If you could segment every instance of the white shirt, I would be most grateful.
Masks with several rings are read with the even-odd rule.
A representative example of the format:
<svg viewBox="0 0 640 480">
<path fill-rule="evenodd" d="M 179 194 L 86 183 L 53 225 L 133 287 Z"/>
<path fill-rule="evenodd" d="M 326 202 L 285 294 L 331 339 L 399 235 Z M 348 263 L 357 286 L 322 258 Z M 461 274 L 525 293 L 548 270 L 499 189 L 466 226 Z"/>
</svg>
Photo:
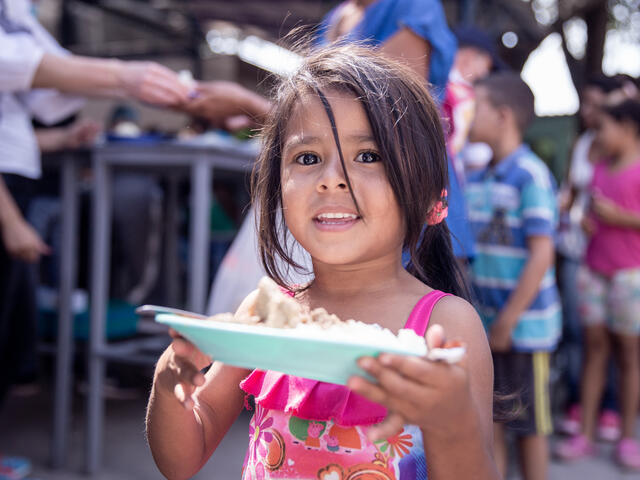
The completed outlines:
<svg viewBox="0 0 640 480">
<path fill-rule="evenodd" d="M 34 75 L 45 52 L 61 56 L 68 54 L 38 22 L 32 13 L 30 0 L 0 0 L 0 173 L 11 173 L 37 179 L 41 174 L 40 155 L 34 131 L 31 122 L 32 115 L 45 124 L 52 124 L 65 118 L 82 107 L 83 101 L 79 98 L 61 94 L 54 90 L 30 90 Z"/>
</svg>

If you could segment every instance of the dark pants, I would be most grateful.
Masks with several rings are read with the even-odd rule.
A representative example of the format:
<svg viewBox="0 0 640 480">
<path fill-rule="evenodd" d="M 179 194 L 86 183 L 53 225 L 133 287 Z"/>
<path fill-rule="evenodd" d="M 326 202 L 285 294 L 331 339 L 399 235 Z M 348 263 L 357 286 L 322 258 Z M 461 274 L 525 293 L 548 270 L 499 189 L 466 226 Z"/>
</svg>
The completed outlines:
<svg viewBox="0 0 640 480">
<path fill-rule="evenodd" d="M 35 375 L 36 369 L 36 325 L 37 319 L 36 296 L 36 266 L 10 257 L 1 240 L 0 242 L 0 407 L 10 387 L 13 383 Z M 26 216 L 35 187 L 35 181 L 16 175 L 3 174 L 2 177 L 23 215 Z"/>
</svg>

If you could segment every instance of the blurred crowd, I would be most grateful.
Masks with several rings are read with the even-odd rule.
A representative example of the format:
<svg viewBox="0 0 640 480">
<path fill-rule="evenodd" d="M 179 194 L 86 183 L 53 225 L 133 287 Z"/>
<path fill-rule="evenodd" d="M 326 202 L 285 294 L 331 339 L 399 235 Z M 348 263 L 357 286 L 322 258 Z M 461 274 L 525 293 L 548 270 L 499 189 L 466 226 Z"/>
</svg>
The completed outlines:
<svg viewBox="0 0 640 480">
<path fill-rule="evenodd" d="M 615 458 L 623 467 L 640 471 L 640 444 L 636 436 L 640 397 L 640 102 L 638 78 L 591 74 L 580 87 L 579 130 L 563 177 L 557 180 L 523 138 L 534 117 L 534 97 L 527 85 L 500 58 L 490 35 L 468 24 L 450 31 L 439 0 L 402 1 L 406 12 L 386 0 L 350 0 L 330 11 L 317 31 L 317 44 L 366 40 L 389 55 L 403 60 L 427 82 L 440 104 L 447 135 L 449 161 L 448 218 L 455 254 L 471 281 L 474 303 L 484 322 L 494 357 L 496 402 L 495 457 L 504 475 L 509 465 L 506 438 L 516 438 L 523 479 L 546 479 L 551 454 L 566 462 L 597 455 L 598 439 L 616 443 Z M 36 265 L 59 248 L 58 240 L 43 241 L 55 204 L 46 201 L 41 192 L 41 153 L 92 147 L 102 128 L 99 122 L 75 116 L 89 96 L 134 100 L 193 117 L 196 133 L 208 129 L 239 130 L 258 127 L 269 112 L 269 100 L 235 83 L 187 78 L 158 63 L 82 57 L 63 49 L 35 18 L 30 0 L 0 0 L 0 406 L 13 385 L 34 382 L 38 369 L 36 346 L 38 317 L 37 286 L 43 273 Z M 121 296 L 134 305 L 145 302 L 153 286 L 148 277 L 148 259 L 162 254 L 147 248 L 149 231 L 161 229 L 162 215 L 152 213 L 162 207 L 162 187 L 150 177 L 120 173 L 115 180 L 115 230 L 125 231 L 120 275 Z M 212 291 L 211 312 L 232 310 L 263 273 L 257 258 L 244 271 L 234 270 L 233 261 L 222 261 Z M 107 138 L 146 135 L 133 108 L 120 106 L 108 121 Z M 0 479 L 19 478 L 20 459 L 0 456 Z M 253 220 L 249 214 L 227 257 L 251 241 Z M 553 431 L 553 414 L 557 414 L 557 430 L 567 436 L 551 449 L 548 440 Z M 238 290 L 233 299 L 228 293 L 230 287 Z M 560 381 L 551 382 L 554 369 Z"/>
</svg>

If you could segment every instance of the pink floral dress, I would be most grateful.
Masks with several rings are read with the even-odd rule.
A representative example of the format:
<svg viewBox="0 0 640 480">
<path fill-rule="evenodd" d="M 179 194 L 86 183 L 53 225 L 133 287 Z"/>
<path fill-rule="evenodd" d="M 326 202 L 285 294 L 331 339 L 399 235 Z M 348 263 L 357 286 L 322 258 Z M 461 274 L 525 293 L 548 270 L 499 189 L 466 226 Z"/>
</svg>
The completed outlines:
<svg viewBox="0 0 640 480">
<path fill-rule="evenodd" d="M 254 370 L 239 386 L 255 399 L 255 411 L 249 426 L 249 444 L 243 468 L 243 480 L 258 479 L 383 480 L 410 480 L 428 478 L 421 431 L 417 426 L 406 425 L 400 433 L 383 441 L 370 442 L 365 434 L 370 426 L 384 420 L 386 409 L 357 395 L 344 386 L 291 376 L 276 372 Z M 447 294 L 433 290 L 416 304 L 404 328 L 413 328 L 419 335 L 424 335 L 434 306 L 439 299 Z"/>
</svg>

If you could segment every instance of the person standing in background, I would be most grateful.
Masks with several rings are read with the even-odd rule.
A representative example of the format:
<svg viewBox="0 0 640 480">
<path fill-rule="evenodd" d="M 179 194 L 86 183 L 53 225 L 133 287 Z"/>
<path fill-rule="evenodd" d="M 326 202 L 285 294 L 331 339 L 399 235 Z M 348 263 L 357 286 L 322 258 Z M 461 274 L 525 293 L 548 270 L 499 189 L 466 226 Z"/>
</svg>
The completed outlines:
<svg viewBox="0 0 640 480">
<path fill-rule="evenodd" d="M 567 358 L 568 402 L 567 411 L 559 423 L 559 428 L 564 434 L 577 435 L 581 429 L 581 412 L 579 404 L 579 388 L 582 363 L 583 334 L 578 307 L 578 294 L 576 278 L 586 250 L 587 238 L 581 226 L 590 200 L 589 186 L 593 177 L 594 165 L 602 156 L 601 148 L 595 140 L 600 114 L 600 109 L 611 94 L 620 91 L 622 84 L 617 78 L 597 75 L 587 79 L 581 93 L 581 101 L 579 114 L 584 130 L 575 141 L 566 177 L 560 190 L 559 199 L 560 219 L 557 246 L 558 277 L 563 309 L 563 338 L 560 348 L 566 352 Z M 604 440 L 616 441 L 620 433 L 620 418 L 618 413 L 613 379 L 610 375 L 603 400 L 603 407 L 598 423 L 598 437 Z"/>
<path fill-rule="evenodd" d="M 493 157 L 487 168 L 469 175 L 466 191 L 477 248 L 477 255 L 471 267 L 473 285 L 478 301 L 477 307 L 489 336 L 494 366 L 495 390 L 498 395 L 517 395 L 513 410 L 518 414 L 507 421 L 494 423 L 494 445 L 495 457 L 502 476 L 506 479 L 508 460 L 505 434 L 507 430 L 517 437 L 521 472 L 524 480 L 547 480 L 549 460 L 548 436 L 552 433 L 549 384 L 549 357 L 557 345 L 561 330 L 561 312 L 554 274 L 554 240 L 557 219 L 555 183 L 547 167 L 523 142 L 523 133 L 534 117 L 534 98 L 530 89 L 516 73 L 503 72 L 492 75 L 476 83 L 476 115 L 470 130 L 470 141 L 483 141 L 492 148 Z"/>
<path fill-rule="evenodd" d="M 439 0 L 348 0 L 339 5 L 325 16 L 318 31 L 318 43 L 323 44 L 334 42 L 364 42 L 377 48 L 390 57 L 404 62 L 428 82 L 431 94 L 441 103 L 444 99 L 449 74 L 453 64 L 457 46 L 456 39 L 448 26 L 444 11 Z M 465 201 L 461 183 L 455 172 L 451 157 L 449 163 L 449 186 L 448 193 L 449 215 L 447 222 L 451 231 L 454 254 L 463 264 L 474 255 L 473 239 L 469 226 Z"/>
<path fill-rule="evenodd" d="M 461 153 L 468 145 L 468 138 L 469 130 L 475 114 L 475 96 L 473 84 L 493 72 L 507 69 L 497 54 L 494 44 L 486 33 L 472 26 L 462 25 L 454 30 L 458 43 L 458 47 L 453 66 L 449 75 L 443 107 L 445 117 L 449 122 L 447 142 L 452 160 L 459 182 L 464 185 L 466 168 L 465 161 L 466 156 Z"/>
<path fill-rule="evenodd" d="M 638 360 L 640 351 L 640 233 L 640 99 L 627 99 L 618 104 L 603 107 L 598 123 L 596 139 L 603 155 L 594 166 L 592 179 L 589 188 L 591 199 L 583 224 L 589 236 L 584 265 L 579 270 L 577 280 L 579 308 L 584 328 L 584 354 L 581 390 L 581 432 L 558 444 L 556 453 L 561 459 L 572 460 L 590 457 L 597 453 L 595 442 L 597 415 L 607 375 L 610 354 L 614 351 L 619 374 L 619 395 L 621 411 L 621 435 L 615 450 L 615 459 L 623 468 L 640 472 L 640 443 L 636 437 L 636 427 L 640 394 L 640 368 Z"/>
<path fill-rule="evenodd" d="M 189 100 L 189 88 L 182 84 L 175 73 L 161 65 L 149 62 L 125 62 L 114 59 L 99 59 L 75 56 L 62 48 L 34 17 L 31 1 L 26 0 L 0 0 L 0 230 L 2 235 L 0 243 L 0 406 L 17 376 L 25 373 L 19 367 L 34 362 L 36 337 L 35 264 L 41 255 L 49 253 L 49 248 L 25 219 L 35 188 L 35 184 L 41 173 L 39 140 L 32 125 L 32 117 L 46 124 L 54 124 L 79 110 L 83 104 L 82 99 L 68 94 L 75 94 L 132 98 L 163 107 L 177 107 Z M 81 129 L 63 141 L 49 133 L 43 132 L 40 139 L 43 149 L 71 146 L 78 141 L 83 142 L 91 136 L 90 132 Z M 3 475 L 29 471 L 29 462 L 21 459 L 13 460 L 5 457 L 0 465 Z"/>
</svg>

